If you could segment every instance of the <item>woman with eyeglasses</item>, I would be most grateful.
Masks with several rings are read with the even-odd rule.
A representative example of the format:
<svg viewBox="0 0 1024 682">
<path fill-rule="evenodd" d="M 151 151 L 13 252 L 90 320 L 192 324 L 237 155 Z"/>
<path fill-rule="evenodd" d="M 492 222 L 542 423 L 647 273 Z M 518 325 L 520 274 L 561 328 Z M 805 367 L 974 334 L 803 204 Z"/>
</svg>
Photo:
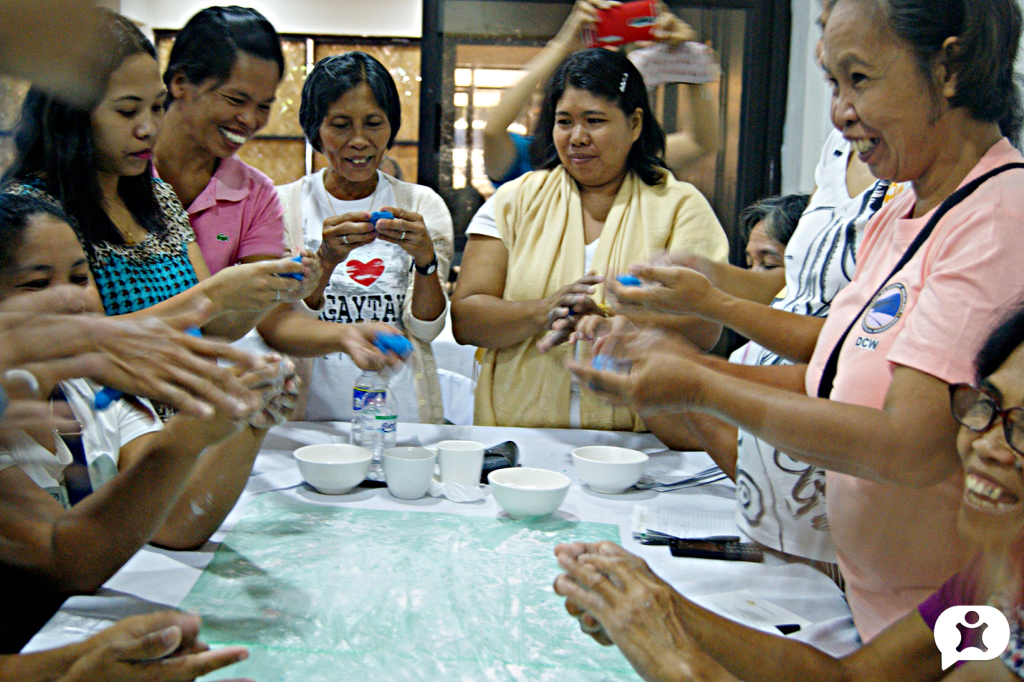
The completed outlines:
<svg viewBox="0 0 1024 682">
<path fill-rule="evenodd" d="M 963 475 L 956 451 L 956 422 L 949 416 L 947 385 L 971 378 L 970 359 L 1008 302 L 1024 291 L 1020 229 L 1024 208 L 1024 159 L 1011 143 L 1021 131 L 1021 106 L 1013 71 L 1021 30 L 1021 10 L 1014 0 L 838 0 L 823 32 L 823 65 L 833 86 L 832 121 L 876 177 L 912 186 L 880 209 L 866 228 L 852 281 L 835 297 L 818 332 L 809 364 L 784 367 L 742 367 L 695 355 L 674 340 L 648 332 L 609 340 L 598 348 L 632 362 L 629 375 L 617 375 L 574 364 L 576 373 L 613 401 L 633 406 L 642 414 L 688 410 L 717 416 L 798 460 L 825 469 L 827 516 L 855 625 L 865 642 L 905 614 L 969 561 L 970 551 L 955 531 Z M 607 284 L 617 301 L 655 310 L 692 313 L 685 303 L 707 292 L 706 279 L 683 267 L 631 267 L 646 284 L 636 289 Z"/>
<path fill-rule="evenodd" d="M 976 356 L 974 382 L 949 385 L 948 410 L 959 427 L 955 444 L 965 475 L 956 521 L 959 534 L 975 553 L 967 568 L 947 580 L 941 588 L 855 653 L 837 660 L 805 644 L 754 630 L 717 616 L 691 602 L 654 574 L 644 561 L 610 542 L 561 544 L 554 550 L 565 573 L 555 580 L 555 591 L 566 597 L 566 609 L 580 619 L 581 628 L 602 644 L 618 646 L 645 680 L 761 681 L 826 680 L 900 680 L 907 682 L 967 680 L 1005 681 L 1024 679 L 1024 307 L 1020 307 L 995 327 Z M 1002 612 L 1010 627 L 1010 644 L 989 661 L 970 661 L 948 670 L 933 633 L 940 615 L 949 607 L 990 605 Z M 986 651 L 999 639 L 998 624 L 982 613 L 968 621 L 965 613 L 944 626 L 966 625 L 956 651 L 975 646 Z M 983 622 L 994 632 L 985 635 Z"/>
</svg>

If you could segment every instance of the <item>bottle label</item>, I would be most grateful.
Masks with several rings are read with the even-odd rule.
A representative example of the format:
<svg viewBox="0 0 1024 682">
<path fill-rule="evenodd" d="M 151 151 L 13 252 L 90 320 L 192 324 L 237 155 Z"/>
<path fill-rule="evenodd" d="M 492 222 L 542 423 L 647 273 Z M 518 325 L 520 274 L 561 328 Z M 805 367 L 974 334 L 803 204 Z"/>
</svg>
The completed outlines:
<svg viewBox="0 0 1024 682">
<path fill-rule="evenodd" d="M 391 433 L 396 432 L 397 423 L 396 419 L 396 415 L 384 416 L 386 415 L 379 415 L 375 418 L 379 421 L 378 426 L 383 433 Z"/>
<path fill-rule="evenodd" d="M 353 388 L 353 411 L 356 412 L 360 411 L 363 404 L 367 401 L 378 397 L 383 401 L 385 397 L 385 391 L 374 391 L 361 388 Z"/>
</svg>

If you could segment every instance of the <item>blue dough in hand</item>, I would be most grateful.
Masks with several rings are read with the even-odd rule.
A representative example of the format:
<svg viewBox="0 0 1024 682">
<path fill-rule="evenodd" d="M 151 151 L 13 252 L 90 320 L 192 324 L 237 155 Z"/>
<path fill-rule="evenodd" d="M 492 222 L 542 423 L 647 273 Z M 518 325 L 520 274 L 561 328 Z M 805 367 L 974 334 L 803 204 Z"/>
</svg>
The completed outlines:
<svg viewBox="0 0 1024 682">
<path fill-rule="evenodd" d="M 638 287 L 642 285 L 641 280 L 634 276 L 630 275 L 621 275 L 616 278 L 619 283 L 624 286 L 631 287 Z"/>
<path fill-rule="evenodd" d="M 410 341 L 402 335 L 396 334 L 387 334 L 378 332 L 375 337 L 374 344 L 381 352 L 386 353 L 390 351 L 402 358 L 407 357 L 412 351 L 412 345 Z"/>
<path fill-rule="evenodd" d="M 300 281 L 304 279 L 304 275 L 301 273 L 283 273 L 278 276 L 285 277 L 295 279 Z M 296 256 L 290 260 L 301 264 L 302 260 L 302 256 Z"/>
<path fill-rule="evenodd" d="M 602 371 L 606 371 L 616 373 L 628 373 L 630 366 L 629 361 L 622 361 L 610 355 L 600 354 L 592 357 L 591 365 L 595 370 Z"/>
<path fill-rule="evenodd" d="M 102 412 L 115 402 L 119 400 L 123 397 L 123 393 L 119 390 L 108 387 L 104 387 L 94 395 L 94 408 Z M 203 336 L 201 330 L 195 326 L 185 328 L 184 333 L 199 338 Z"/>
<path fill-rule="evenodd" d="M 394 215 L 387 211 L 372 212 L 369 222 L 375 226 L 378 220 L 385 219 L 394 219 Z"/>
</svg>

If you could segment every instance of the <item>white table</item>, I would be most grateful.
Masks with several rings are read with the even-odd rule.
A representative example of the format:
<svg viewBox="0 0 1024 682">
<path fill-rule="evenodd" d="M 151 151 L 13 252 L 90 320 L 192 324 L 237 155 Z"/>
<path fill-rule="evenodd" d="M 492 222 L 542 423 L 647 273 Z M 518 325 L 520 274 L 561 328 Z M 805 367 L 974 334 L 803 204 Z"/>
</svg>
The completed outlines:
<svg viewBox="0 0 1024 682">
<path fill-rule="evenodd" d="M 745 589 L 814 623 L 794 636 L 837 654 L 852 650 L 857 638 L 844 597 L 832 581 L 813 568 L 767 555 L 764 564 L 671 558 L 667 548 L 643 546 L 632 539 L 629 526 L 633 505 L 730 512 L 735 507 L 733 484 L 721 483 L 670 493 L 635 491 L 620 495 L 597 494 L 580 485 L 571 464 L 570 450 L 581 445 L 612 444 L 653 452 L 664 450 L 652 435 L 576 430 L 548 430 L 399 424 L 399 443 L 432 444 L 445 439 L 472 439 L 491 445 L 510 439 L 518 443 L 522 466 L 536 466 L 562 471 L 574 481 L 558 513 L 566 519 L 618 524 L 622 546 L 644 557 L 657 573 L 690 598 Z M 76 641 L 125 615 L 152 610 L 155 604 L 174 607 L 181 603 L 211 558 L 217 543 L 237 522 L 244 504 L 269 488 L 311 504 L 339 505 L 365 509 L 435 512 L 492 517 L 504 514 L 489 493 L 484 501 L 458 505 L 440 497 L 403 502 L 390 496 L 385 488 L 359 488 L 345 496 L 322 496 L 299 481 L 291 451 L 304 444 L 347 441 L 348 424 L 331 423 L 290 423 L 274 429 L 268 436 L 244 495 L 212 542 L 197 552 L 176 552 L 146 547 L 109 581 L 96 596 L 71 598 L 24 650 L 33 651 Z M 674 458 L 675 463 L 695 472 L 709 465 L 710 459 L 705 453 L 664 453 L 656 457 Z"/>
</svg>

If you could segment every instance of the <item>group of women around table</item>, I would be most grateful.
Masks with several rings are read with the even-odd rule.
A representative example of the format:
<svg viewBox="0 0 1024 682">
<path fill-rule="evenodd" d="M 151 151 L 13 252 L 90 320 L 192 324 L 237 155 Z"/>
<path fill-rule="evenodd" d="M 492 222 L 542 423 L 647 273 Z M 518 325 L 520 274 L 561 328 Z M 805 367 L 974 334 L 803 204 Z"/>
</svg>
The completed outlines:
<svg viewBox="0 0 1024 682">
<path fill-rule="evenodd" d="M 1012 641 L 1002 659 L 959 666 L 948 679 L 1015 679 L 1024 663 L 1024 349 L 1024 272 L 1017 266 L 1024 160 L 1012 145 L 1023 119 L 1012 73 L 1022 20 L 1014 0 L 831 0 L 825 3 L 820 59 L 833 89 L 832 118 L 838 131 L 823 154 L 817 191 L 786 248 L 785 273 L 745 271 L 726 265 L 727 239 L 705 198 L 664 167 L 665 136 L 654 119 L 641 75 L 624 55 L 601 49 L 579 51 L 561 62 L 548 83 L 531 152 L 534 171 L 503 185 L 493 200 L 493 223 L 472 228 L 451 310 L 456 339 L 484 348 L 476 404 L 477 424 L 651 430 L 672 446 L 706 447 L 737 480 L 745 527 L 769 546 L 826 564 L 834 556 L 787 537 L 826 530 L 864 647 L 841 661 L 784 638 L 753 632 L 698 608 L 652 574 L 643 562 L 613 544 L 559 546 L 556 590 L 594 639 L 618 646 L 647 680 L 940 679 L 945 675 L 930 630 L 945 606 L 990 603 L 1002 609 L 1011 623 Z M 236 339 L 254 328 L 279 354 L 239 365 L 236 379 L 261 397 L 257 404 L 198 415 L 126 396 L 98 411 L 96 384 L 76 379 L 59 384 L 82 428 L 80 450 L 41 431 L 7 432 L 0 458 L 0 490 L 17 504 L 0 519 L 3 593 L 25 606 L 3 622 L 7 650 L 16 649 L 68 593 L 94 590 L 148 540 L 183 549 L 204 543 L 237 500 L 266 430 L 296 409 L 315 419 L 347 419 L 346 393 L 360 371 L 399 363 L 373 346 L 375 333 L 404 331 L 415 350 L 394 381 L 400 421 L 440 421 L 437 382 L 428 343 L 444 326 L 453 226 L 438 195 L 378 171 L 402 124 L 396 85 L 379 61 L 357 52 L 322 59 L 307 76 L 299 116 L 306 138 L 328 161 L 324 170 L 279 189 L 234 154 L 266 124 L 285 67 L 277 33 L 255 10 L 217 7 L 200 11 L 178 35 L 161 81 L 153 45 L 128 21 L 112 13 L 104 19 L 112 59 L 101 99 L 84 110 L 36 89 L 29 93 L 0 204 L 0 312 L 23 310 L 197 319 L 205 335 Z M 725 324 L 761 345 L 758 363 L 731 363 L 705 354 Z M 195 622 L 165 615 L 149 652 L 195 654 Z M 755 480 L 758 465 L 789 475 L 800 511 L 782 518 L 772 491 L 780 479 Z M 106 638 L 43 656 L 59 678 Z M 61 474 L 76 459 L 85 465 L 85 499 Z M 587 353 L 613 355 L 628 372 L 597 370 Z M 245 654 L 232 648 L 201 659 L 217 668 Z M 625 287 L 612 276 L 629 271 L 642 286 Z M 125 632 L 141 632 L 154 624 L 128 621 Z M 377 210 L 395 217 L 370 222 Z"/>
</svg>

